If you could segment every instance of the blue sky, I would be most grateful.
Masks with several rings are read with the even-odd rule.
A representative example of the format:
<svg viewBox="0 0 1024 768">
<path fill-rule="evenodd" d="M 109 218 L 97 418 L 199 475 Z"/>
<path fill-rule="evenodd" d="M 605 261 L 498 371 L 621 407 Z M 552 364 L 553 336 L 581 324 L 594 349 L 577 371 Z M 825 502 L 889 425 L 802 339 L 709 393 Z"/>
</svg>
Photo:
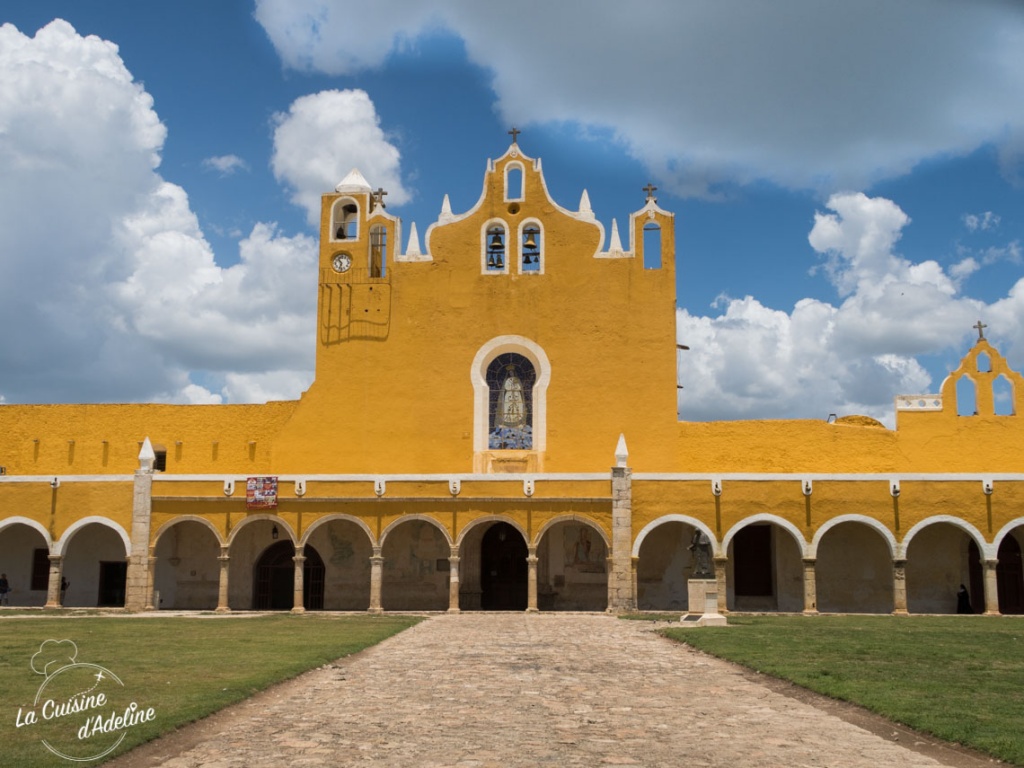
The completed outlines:
<svg viewBox="0 0 1024 768">
<path fill-rule="evenodd" d="M 486 160 L 504 153 L 514 123 L 523 152 L 542 159 L 551 194 L 574 209 L 584 188 L 606 229 L 643 205 L 643 185 L 654 182 L 661 206 L 676 212 L 680 341 L 692 347 L 681 359 L 681 414 L 685 419 L 807 417 L 861 412 L 890 422 L 896 393 L 934 392 L 970 345 L 978 318 L 1016 368 L 1024 367 L 1024 291 L 1021 260 L 1024 219 L 1024 9 L 1011 2 L 825 3 L 803 0 L 761 5 L 653 0 L 640 7 L 600 0 L 552 3 L 526 0 L 514 6 L 466 1 L 357 3 L 322 0 L 153 4 L 121 1 L 7 2 L 0 14 L 0 165 L 1 266 L 0 402 L 248 402 L 295 397 L 310 383 L 313 349 L 314 203 L 356 164 L 371 183 L 389 189 L 389 209 L 425 233 L 448 193 L 456 213 L 477 201 Z"/>
</svg>

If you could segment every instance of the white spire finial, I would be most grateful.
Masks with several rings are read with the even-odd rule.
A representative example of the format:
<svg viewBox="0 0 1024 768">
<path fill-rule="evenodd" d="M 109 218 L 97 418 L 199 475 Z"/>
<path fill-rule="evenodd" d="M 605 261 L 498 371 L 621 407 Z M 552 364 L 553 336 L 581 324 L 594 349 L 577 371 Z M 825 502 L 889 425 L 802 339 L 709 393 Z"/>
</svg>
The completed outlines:
<svg viewBox="0 0 1024 768">
<path fill-rule="evenodd" d="M 148 436 L 144 440 L 138 456 L 141 470 L 145 472 L 153 472 L 154 465 L 156 457 L 155 452 Z"/>
<path fill-rule="evenodd" d="M 623 252 L 621 241 L 617 225 L 617 220 L 613 218 L 610 238 L 609 253 L 619 253 Z"/>
<path fill-rule="evenodd" d="M 439 224 L 450 221 L 454 218 L 451 207 L 449 196 L 445 193 L 442 204 L 441 212 L 438 219 Z"/>
<path fill-rule="evenodd" d="M 624 434 L 620 434 L 620 436 L 615 451 L 616 467 L 627 467 L 628 457 L 628 451 L 625 439 Z"/>
<path fill-rule="evenodd" d="M 357 168 L 353 168 L 335 188 L 336 192 L 343 193 L 356 193 L 371 192 L 371 187 L 365 178 Z"/>
<path fill-rule="evenodd" d="M 406 254 L 408 256 L 421 256 L 422 254 L 417 230 L 415 222 L 412 222 L 410 228 L 410 232 Z"/>
</svg>

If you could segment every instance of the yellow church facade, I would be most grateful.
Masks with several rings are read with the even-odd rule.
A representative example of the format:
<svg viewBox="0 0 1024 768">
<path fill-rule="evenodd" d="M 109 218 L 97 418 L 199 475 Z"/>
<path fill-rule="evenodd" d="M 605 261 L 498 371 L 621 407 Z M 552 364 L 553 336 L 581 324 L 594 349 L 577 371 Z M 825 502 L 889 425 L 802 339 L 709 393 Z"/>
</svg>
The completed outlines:
<svg viewBox="0 0 1024 768">
<path fill-rule="evenodd" d="M 896 430 L 864 417 L 698 423 L 678 421 L 676 316 L 675 217 L 658 206 L 652 188 L 621 234 L 596 220 L 585 192 L 574 211 L 549 196 L 539 160 L 526 157 L 514 141 L 502 157 L 487 162 L 481 197 L 470 210 L 454 214 L 447 200 L 422 239 L 385 210 L 384 197 L 355 170 L 323 198 L 318 269 L 308 280 L 318 296 L 315 381 L 298 400 L 257 405 L 0 405 L 0 569 L 8 576 L 11 606 L 202 610 L 692 610 L 687 585 L 704 576 L 716 584 L 720 611 L 949 613 L 965 606 L 959 585 L 966 585 L 973 613 L 1024 613 L 1024 427 L 1019 419 L 1024 383 L 978 329 L 979 339 L 935 394 L 896 396 Z"/>
</svg>

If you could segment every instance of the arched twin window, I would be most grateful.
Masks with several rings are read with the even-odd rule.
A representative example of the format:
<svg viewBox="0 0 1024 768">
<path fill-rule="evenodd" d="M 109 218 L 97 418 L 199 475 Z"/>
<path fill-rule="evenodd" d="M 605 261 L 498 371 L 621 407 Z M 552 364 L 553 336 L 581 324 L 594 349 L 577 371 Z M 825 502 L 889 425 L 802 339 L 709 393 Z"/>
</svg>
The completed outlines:
<svg viewBox="0 0 1024 768">
<path fill-rule="evenodd" d="M 489 395 L 488 448 L 495 450 L 528 450 L 533 448 L 533 389 L 536 382 L 536 372 L 532 363 L 524 356 L 514 353 L 504 353 L 496 357 L 487 367 L 486 378 Z"/>
</svg>

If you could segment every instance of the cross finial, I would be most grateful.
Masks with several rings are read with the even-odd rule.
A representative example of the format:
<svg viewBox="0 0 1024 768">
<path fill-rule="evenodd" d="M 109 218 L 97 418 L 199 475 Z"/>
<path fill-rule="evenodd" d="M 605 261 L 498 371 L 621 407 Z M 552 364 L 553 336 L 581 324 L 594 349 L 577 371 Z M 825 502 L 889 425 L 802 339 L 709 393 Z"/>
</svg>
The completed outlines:
<svg viewBox="0 0 1024 768">
<path fill-rule="evenodd" d="M 381 186 L 376 191 L 372 193 L 373 197 L 374 207 L 378 205 L 382 208 L 386 208 L 386 207 L 382 198 L 388 194 Z"/>
<path fill-rule="evenodd" d="M 517 143 L 517 135 L 522 132 L 513 125 L 512 129 L 506 132 L 512 136 L 512 142 L 513 144 Z"/>
<path fill-rule="evenodd" d="M 653 193 L 658 189 L 658 188 L 650 183 L 642 189 L 647 193 L 647 201 L 651 201 L 658 202 Z"/>
<path fill-rule="evenodd" d="M 983 323 L 979 320 L 977 324 L 972 327 L 978 330 L 979 336 L 979 340 L 985 340 L 983 329 L 989 327 Z"/>
</svg>

